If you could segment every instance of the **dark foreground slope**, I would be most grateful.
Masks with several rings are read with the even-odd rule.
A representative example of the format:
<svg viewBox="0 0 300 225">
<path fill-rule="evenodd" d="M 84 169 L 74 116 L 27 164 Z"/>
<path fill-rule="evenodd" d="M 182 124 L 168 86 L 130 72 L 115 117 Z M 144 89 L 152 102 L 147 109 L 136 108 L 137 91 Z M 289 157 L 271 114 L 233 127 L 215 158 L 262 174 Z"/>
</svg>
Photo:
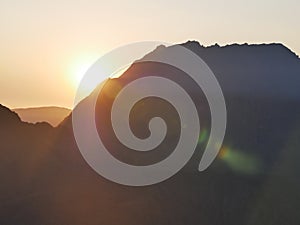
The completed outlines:
<svg viewBox="0 0 300 225">
<path fill-rule="evenodd" d="M 299 58 L 282 45 L 233 45 L 224 47 L 214 46 L 206 48 L 194 41 L 183 44 L 202 57 L 214 72 L 223 90 L 228 112 L 228 124 L 223 146 L 218 157 L 208 170 L 201 173 L 196 170 L 207 140 L 207 135 L 200 136 L 197 150 L 192 159 L 183 170 L 169 180 L 153 186 L 136 188 L 118 185 L 104 179 L 94 172 L 82 158 L 74 140 L 70 116 L 58 128 L 52 128 L 44 124 L 32 125 L 21 122 L 17 115 L 3 107 L 0 108 L 1 134 L 1 181 L 5 184 L 0 186 L 0 224 L 119 224 L 142 225 L 151 224 L 240 224 L 299 224 L 300 192 L 300 168 L 298 164 L 300 143 L 300 64 Z M 148 120 L 155 115 L 161 115 L 166 121 L 171 132 L 167 134 L 167 142 L 157 149 L 145 155 L 132 152 L 119 143 L 113 133 L 109 118 L 111 105 L 118 90 L 127 83 L 142 76 L 141 74 L 162 74 L 182 85 L 189 92 L 196 104 L 200 116 L 202 133 L 210 133 L 210 115 L 207 103 L 200 89 L 180 71 L 162 64 L 146 63 L 136 63 L 119 78 L 108 81 L 100 95 L 96 110 L 98 130 L 102 139 L 115 157 L 127 162 L 139 165 L 152 163 L 167 157 L 176 143 L 180 134 L 177 114 L 169 104 L 159 99 L 149 98 L 134 107 L 131 118 L 132 129 L 142 137 L 147 137 L 148 133 L 147 126 Z M 161 47 L 149 54 L 158 54 L 169 49 Z"/>
</svg>

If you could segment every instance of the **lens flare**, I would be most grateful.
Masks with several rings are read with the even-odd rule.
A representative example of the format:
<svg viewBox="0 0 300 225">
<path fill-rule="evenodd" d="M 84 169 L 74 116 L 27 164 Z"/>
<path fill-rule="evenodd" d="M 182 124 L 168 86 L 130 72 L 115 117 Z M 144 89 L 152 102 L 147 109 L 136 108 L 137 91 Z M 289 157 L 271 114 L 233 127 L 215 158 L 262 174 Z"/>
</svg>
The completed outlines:
<svg viewBox="0 0 300 225">
<path fill-rule="evenodd" d="M 206 140 L 207 142 L 208 138 L 208 131 L 205 127 L 200 133 L 198 141 L 198 144 L 202 144 L 205 143 Z"/>
<path fill-rule="evenodd" d="M 218 157 L 220 159 L 225 162 L 227 166 L 235 172 L 239 173 L 252 175 L 256 174 L 260 172 L 262 167 L 262 162 L 257 156 L 237 150 L 231 148 L 227 146 L 223 146 L 220 151 Z"/>
</svg>

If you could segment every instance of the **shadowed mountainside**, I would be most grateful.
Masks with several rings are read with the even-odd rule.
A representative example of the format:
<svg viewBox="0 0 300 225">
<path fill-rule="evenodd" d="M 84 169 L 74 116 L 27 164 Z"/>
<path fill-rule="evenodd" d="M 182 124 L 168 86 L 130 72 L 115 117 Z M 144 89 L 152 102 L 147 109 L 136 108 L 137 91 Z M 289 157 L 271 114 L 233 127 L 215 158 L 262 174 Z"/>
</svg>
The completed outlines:
<svg viewBox="0 0 300 225">
<path fill-rule="evenodd" d="M 298 57 L 281 44 L 259 45 L 237 45 L 204 47 L 194 41 L 183 44 L 201 57 L 210 67 L 215 74 L 222 88 L 227 105 L 228 123 L 223 146 L 218 157 L 206 171 L 199 173 L 197 169 L 210 129 L 210 113 L 206 99 L 195 83 L 181 71 L 163 64 L 147 62 L 143 63 L 134 63 L 120 78 L 108 80 L 99 96 L 96 108 L 96 119 L 98 131 L 105 145 L 116 158 L 132 164 L 143 165 L 159 161 L 169 155 L 178 140 L 180 124 L 175 109 L 168 103 L 158 98 L 148 98 L 136 104 L 132 110 L 130 121 L 133 132 L 144 138 L 150 133 L 147 127 L 149 119 L 158 115 L 165 119 L 169 131 L 163 143 L 151 152 L 139 154 L 123 146 L 115 137 L 110 122 L 111 105 L 118 92 L 129 82 L 143 76 L 162 75 L 175 81 L 186 89 L 196 104 L 201 123 L 201 133 L 198 146 L 193 157 L 183 170 L 167 181 L 152 186 L 136 188 L 122 186 L 106 180 L 94 172 L 85 162 L 76 146 L 72 131 L 71 114 L 56 129 L 44 123 L 35 125 L 22 122 L 16 114 L 3 106 L 0 107 L 0 125 L 1 161 L 0 176 L 2 183 L 0 187 L 0 224 L 70 224 L 74 225 L 119 224 L 141 225 L 154 224 L 215 224 L 238 225 L 243 224 L 272 225 L 281 224 L 298 225 L 300 220 L 298 212 L 300 205 L 300 169 L 298 161 L 300 142 L 300 61 Z M 159 54 L 169 49 L 162 46 L 148 54 Z"/>
</svg>

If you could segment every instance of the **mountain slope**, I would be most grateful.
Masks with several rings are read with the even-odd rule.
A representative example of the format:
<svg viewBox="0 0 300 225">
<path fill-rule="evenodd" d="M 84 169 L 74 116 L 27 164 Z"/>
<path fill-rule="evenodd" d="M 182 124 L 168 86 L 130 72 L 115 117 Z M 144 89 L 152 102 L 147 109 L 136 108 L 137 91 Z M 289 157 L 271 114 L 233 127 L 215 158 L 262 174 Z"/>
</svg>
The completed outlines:
<svg viewBox="0 0 300 225">
<path fill-rule="evenodd" d="M 203 47 L 198 42 L 188 42 L 183 45 L 200 55 L 216 74 L 223 91 L 227 106 L 228 122 L 226 134 L 220 155 L 206 171 L 199 173 L 197 167 L 207 140 L 207 135 L 200 139 L 194 156 L 184 169 L 167 181 L 148 187 L 135 188 L 122 186 L 111 182 L 96 174 L 86 163 L 77 148 L 73 135 L 71 114 L 56 128 L 46 127 L 21 122 L 17 115 L 6 108 L 0 106 L 1 160 L 0 177 L 4 185 L 0 185 L 0 222 L 4 224 L 70 224 L 74 225 L 119 224 L 143 225 L 162 224 L 209 224 L 216 225 L 265 224 L 275 225 L 279 224 L 298 225 L 300 220 L 298 212 L 300 205 L 300 170 L 299 165 L 300 105 L 299 94 L 300 59 L 282 45 L 239 45 Z M 183 86 L 195 101 L 200 118 L 202 131 L 210 132 L 210 114 L 207 102 L 200 89 L 180 71 L 165 65 L 145 62 L 133 64 L 120 78 L 108 80 L 98 98 L 95 118 L 100 136 L 115 157 L 126 162 L 139 165 L 152 163 L 168 156 L 178 139 L 178 116 L 173 108 L 167 102 L 151 98 L 139 103 L 133 108 L 130 123 L 134 132 L 141 137 L 148 137 L 148 119 L 158 115 L 164 118 L 168 126 L 167 142 L 160 147 L 148 153 L 138 154 L 122 145 L 115 137 L 110 122 L 110 109 L 114 98 L 122 86 L 135 79 L 152 74 L 163 75 Z M 169 48 L 160 47 L 150 54 L 159 54 Z"/>
<path fill-rule="evenodd" d="M 98 186 L 96 180 L 89 181 L 106 193 L 110 200 L 106 200 L 103 204 L 92 201 L 93 206 L 107 212 L 98 219 L 96 211 L 92 213 L 91 221 L 99 221 L 110 224 L 116 223 L 133 224 L 205 224 L 280 224 L 284 221 L 288 224 L 298 224 L 300 218 L 294 209 L 299 208 L 300 192 L 300 168 L 295 159 L 300 158 L 298 137 L 300 133 L 300 82 L 300 59 L 285 47 L 277 44 L 263 45 L 233 45 L 224 47 L 214 46 L 206 48 L 195 42 L 182 44 L 200 55 L 214 72 L 222 88 L 226 102 L 228 115 L 227 129 L 221 153 L 208 170 L 202 173 L 196 171 L 204 147 L 207 139 L 199 143 L 195 154 L 187 166 L 170 180 L 147 188 L 136 189 L 119 187 L 100 177 Z M 110 111 L 114 98 L 120 89 L 128 83 L 143 76 L 161 75 L 178 83 L 186 89 L 196 103 L 200 118 L 202 131 L 210 129 L 210 116 L 208 106 L 201 90 L 182 72 L 162 64 L 148 62 L 142 63 L 136 62 L 120 78 L 108 80 L 98 98 L 95 117 L 99 135 L 113 156 L 123 161 L 136 165 L 150 164 L 166 157 L 172 150 L 178 139 L 178 128 L 176 124 L 176 113 L 168 104 L 157 99 L 147 99 L 137 104 L 132 111 L 130 122 L 133 132 L 142 137 L 149 135 L 147 130 L 149 118 L 159 115 L 164 118 L 171 132 L 163 146 L 148 153 L 138 154 L 119 143 L 110 124 Z M 60 151 L 77 148 L 72 133 L 71 115 L 59 128 L 67 136 L 60 136 L 59 141 Z M 71 150 L 72 154 L 67 154 L 61 158 L 66 164 L 84 167 L 79 154 Z M 113 205 L 120 205 L 116 211 L 120 218 L 112 218 L 105 205 L 113 211 Z M 171 48 L 160 47 L 148 54 L 161 54 Z M 74 190 L 64 202 L 82 194 L 81 190 Z M 102 199 L 101 194 L 94 190 L 94 199 Z M 140 214 L 146 218 L 135 217 Z M 67 149 L 63 143 L 69 143 Z M 128 218 L 123 212 L 129 213 Z"/>
</svg>

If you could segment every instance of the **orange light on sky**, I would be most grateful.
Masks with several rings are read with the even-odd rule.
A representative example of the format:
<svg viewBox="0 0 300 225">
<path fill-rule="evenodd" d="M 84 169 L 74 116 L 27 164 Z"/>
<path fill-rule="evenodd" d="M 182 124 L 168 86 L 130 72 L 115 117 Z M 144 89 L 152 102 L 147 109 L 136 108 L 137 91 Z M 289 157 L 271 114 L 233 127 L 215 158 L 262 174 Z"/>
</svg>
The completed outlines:
<svg viewBox="0 0 300 225">
<path fill-rule="evenodd" d="M 72 59 L 69 66 L 68 77 L 69 81 L 75 90 L 78 86 L 81 80 L 87 71 L 93 64 L 101 55 L 93 54 L 83 54 L 76 58 L 77 59 Z"/>
<path fill-rule="evenodd" d="M 12 108 L 22 107 L 52 105 L 68 107 L 72 107 L 77 85 L 82 75 L 91 64 L 100 56 L 106 52 L 121 45 L 137 41 L 152 40 L 164 41 L 171 43 L 180 43 L 191 39 L 198 40 L 201 44 L 208 45 L 217 43 L 221 45 L 233 43 L 260 43 L 281 42 L 299 55 L 300 51 L 300 31 L 299 26 L 300 16 L 299 12 L 300 4 L 298 0 L 277 1 L 269 0 L 261 1 L 257 0 L 249 1 L 228 0 L 230 1 L 188 0 L 175 2 L 170 0 L 160 1 L 133 0 L 125 1 L 86 1 L 80 0 L 76 1 L 66 0 L 43 1 L 31 0 L 23 1 L 5 0 L 0 2 L 0 103 Z"/>
</svg>

